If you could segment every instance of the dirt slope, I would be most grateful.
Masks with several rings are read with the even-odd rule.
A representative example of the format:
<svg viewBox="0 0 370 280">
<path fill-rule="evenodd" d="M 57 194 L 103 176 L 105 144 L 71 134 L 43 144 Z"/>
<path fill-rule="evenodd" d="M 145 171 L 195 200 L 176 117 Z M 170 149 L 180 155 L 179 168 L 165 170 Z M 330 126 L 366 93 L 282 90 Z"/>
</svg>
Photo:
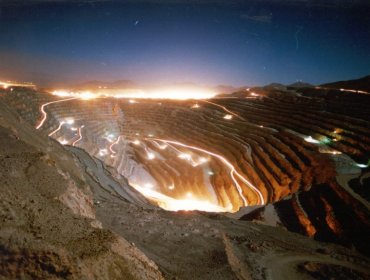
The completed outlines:
<svg viewBox="0 0 370 280">
<path fill-rule="evenodd" d="M 95 211 L 91 192 L 89 187 L 84 181 L 84 172 L 76 166 L 73 157 L 57 143 L 39 136 L 33 129 L 18 119 L 1 103 L 0 108 L 0 259 L 0 277 L 4 279 L 118 279 L 160 279 L 161 275 L 155 264 L 136 248 L 120 237 L 108 230 L 101 228 L 100 222 L 95 219 Z"/>
</svg>

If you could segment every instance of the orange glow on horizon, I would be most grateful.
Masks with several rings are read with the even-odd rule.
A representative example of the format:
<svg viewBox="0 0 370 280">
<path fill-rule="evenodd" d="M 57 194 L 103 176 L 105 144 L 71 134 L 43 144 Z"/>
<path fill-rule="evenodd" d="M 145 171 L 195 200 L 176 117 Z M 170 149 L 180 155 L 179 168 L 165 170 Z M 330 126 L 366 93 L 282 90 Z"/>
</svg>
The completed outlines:
<svg viewBox="0 0 370 280">
<path fill-rule="evenodd" d="M 176 100 L 199 99 L 209 99 L 215 97 L 217 93 L 207 89 L 201 88 L 192 88 L 172 87 L 170 88 L 166 88 L 149 90 L 135 89 L 102 89 L 91 91 L 79 91 L 57 90 L 52 91 L 51 94 L 58 96 L 65 97 L 74 97 L 88 100 L 89 99 L 104 97 L 122 98 L 133 99 L 172 99 Z"/>
</svg>

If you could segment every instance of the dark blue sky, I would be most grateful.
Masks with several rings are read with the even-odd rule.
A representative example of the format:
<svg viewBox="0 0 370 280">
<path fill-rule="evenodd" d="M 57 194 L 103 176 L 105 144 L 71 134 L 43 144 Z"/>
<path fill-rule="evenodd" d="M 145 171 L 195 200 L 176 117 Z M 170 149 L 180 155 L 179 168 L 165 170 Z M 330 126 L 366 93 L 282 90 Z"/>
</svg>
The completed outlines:
<svg viewBox="0 0 370 280">
<path fill-rule="evenodd" d="M 296 3 L 282 4 L 277 1 L 242 1 L 234 2 L 230 0 L 223 4 L 218 1 L 199 4 L 195 1 L 180 1 L 176 4 L 168 4 L 172 1 L 145 1 L 118 3 L 103 2 L 93 3 L 47 3 L 22 5 L 0 5 L 0 78 L 24 80 L 47 84 L 62 82 L 70 83 L 95 79 L 104 80 L 128 79 L 145 84 L 191 82 L 206 85 L 231 84 L 235 86 L 265 84 L 272 82 L 290 83 L 299 80 L 317 83 L 356 78 L 370 74 L 370 5 L 360 5 L 341 7 L 318 5 L 310 6 Z"/>
</svg>

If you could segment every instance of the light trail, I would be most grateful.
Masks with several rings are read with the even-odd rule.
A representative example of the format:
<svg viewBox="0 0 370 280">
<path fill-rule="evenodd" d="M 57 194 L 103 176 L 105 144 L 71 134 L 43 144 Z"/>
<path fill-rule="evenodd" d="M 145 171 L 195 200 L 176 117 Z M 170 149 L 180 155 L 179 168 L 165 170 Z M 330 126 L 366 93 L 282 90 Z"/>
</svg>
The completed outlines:
<svg viewBox="0 0 370 280">
<path fill-rule="evenodd" d="M 49 137 L 53 135 L 60 130 L 64 123 L 65 125 L 65 122 L 63 121 L 61 121 L 57 129 L 56 129 L 47 135 L 49 136 Z"/>
<path fill-rule="evenodd" d="M 222 109 L 226 112 L 233 116 L 237 117 L 242 120 L 245 121 L 245 119 L 236 113 L 232 111 L 231 111 L 224 106 L 221 105 L 207 100 L 200 100 L 200 101 L 208 103 L 218 107 Z M 227 119 L 229 119 L 228 117 Z"/>
<path fill-rule="evenodd" d="M 237 181 L 235 177 L 235 175 L 246 184 L 246 185 L 257 193 L 261 204 L 265 204 L 264 199 L 262 194 L 250 181 L 243 177 L 227 159 L 220 155 L 204 149 L 194 146 L 184 144 L 180 142 L 169 140 L 155 138 L 152 140 L 154 140 L 168 144 L 176 145 L 205 153 L 214 157 L 215 157 L 225 164 L 230 170 L 230 175 L 236 187 L 239 194 L 243 201 L 245 206 L 249 205 L 248 204 L 248 203 L 245 197 L 244 197 L 242 189 L 240 185 Z M 151 140 L 153 139 L 149 139 L 147 140 Z"/>
<path fill-rule="evenodd" d="M 159 149 L 163 150 L 167 148 L 169 146 L 165 144 L 163 145 L 161 145 L 157 142 L 153 140 L 150 141 L 155 144 Z"/>
<path fill-rule="evenodd" d="M 78 130 L 79 138 L 72 143 L 72 146 L 75 146 L 78 142 L 82 140 L 82 135 L 81 131 L 84 126 L 81 126 L 81 128 L 80 126 Z"/>
<path fill-rule="evenodd" d="M 348 92 L 359 93 L 366 94 L 370 94 L 370 92 L 368 92 L 360 90 L 351 89 L 339 88 L 340 89 L 336 88 L 330 88 L 326 87 L 316 86 L 315 89 L 319 89 L 332 90 L 339 90 L 343 92 L 343 91 Z"/>
<path fill-rule="evenodd" d="M 368 94 L 370 93 L 365 91 L 359 90 L 348 89 L 340 88 L 340 91 L 345 91 L 349 92 L 358 93 Z"/>
<path fill-rule="evenodd" d="M 118 144 L 121 138 L 121 135 L 120 135 L 115 142 L 112 143 L 109 147 L 109 149 L 113 155 L 114 154 L 117 153 L 117 152 L 112 149 L 114 145 Z"/>
<path fill-rule="evenodd" d="M 178 155 L 178 158 L 183 159 L 189 162 L 194 167 L 196 167 L 208 161 L 209 160 L 201 156 L 196 162 L 191 155 L 183 152 L 179 150 L 175 147 L 172 145 L 168 143 L 162 146 L 155 141 L 153 140 L 150 142 L 156 143 L 156 144 L 160 149 L 164 149 L 168 147 L 167 146 L 175 150 Z"/>
<path fill-rule="evenodd" d="M 37 129 L 41 128 L 47 118 L 47 114 L 44 109 L 47 106 L 51 104 L 63 102 L 72 100 L 77 99 L 78 99 L 78 97 L 75 97 L 71 98 L 60 100 L 53 101 L 42 104 L 40 108 L 41 111 L 43 116 L 41 120 L 37 126 L 36 125 L 36 129 Z"/>
</svg>

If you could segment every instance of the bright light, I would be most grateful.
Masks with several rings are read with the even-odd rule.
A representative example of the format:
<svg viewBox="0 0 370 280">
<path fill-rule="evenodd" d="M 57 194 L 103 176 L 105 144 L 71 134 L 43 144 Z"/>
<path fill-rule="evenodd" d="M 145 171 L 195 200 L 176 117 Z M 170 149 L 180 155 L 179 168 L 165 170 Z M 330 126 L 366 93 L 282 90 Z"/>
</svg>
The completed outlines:
<svg viewBox="0 0 370 280">
<path fill-rule="evenodd" d="M 362 164 L 356 163 L 356 167 L 357 166 L 361 168 L 365 168 L 369 167 L 369 164 Z"/>
<path fill-rule="evenodd" d="M 141 142 L 138 140 L 134 140 L 133 143 L 135 145 L 140 145 Z"/>
<path fill-rule="evenodd" d="M 159 203 L 157 204 L 164 209 L 170 211 L 191 211 L 195 210 L 209 212 L 232 212 L 232 206 L 227 208 L 222 207 L 211 203 L 211 202 L 203 200 L 189 199 L 179 199 L 181 200 L 173 199 L 167 199 L 169 200 L 157 202 Z"/>
<path fill-rule="evenodd" d="M 197 104 L 195 104 L 190 108 L 196 109 L 201 107 L 196 103 Z"/>
<path fill-rule="evenodd" d="M 100 97 L 102 96 L 98 93 L 93 93 L 89 91 L 76 91 L 76 92 L 64 90 L 54 90 L 52 93 L 53 95 L 63 97 L 73 97 L 85 100 L 88 100 Z"/>
<path fill-rule="evenodd" d="M 208 159 L 203 157 L 202 156 L 199 160 L 200 163 L 204 163 L 208 161 Z"/>
<path fill-rule="evenodd" d="M 70 125 L 74 124 L 75 120 L 74 122 L 74 119 L 67 119 L 66 122 L 69 126 Z"/>
<path fill-rule="evenodd" d="M 177 199 L 172 198 L 168 196 L 153 190 L 153 185 L 149 183 L 145 184 L 144 187 L 138 186 L 134 184 L 130 183 L 132 186 L 146 197 L 152 200 L 158 204 L 162 208 L 169 211 L 182 211 L 180 210 L 189 211 L 196 210 L 210 212 L 232 212 L 232 207 L 230 204 L 227 208 L 219 206 L 210 202 L 211 201 L 197 199 L 193 198 Z M 173 184 L 168 189 L 172 189 Z"/>
<path fill-rule="evenodd" d="M 70 92 L 63 90 L 56 90 L 52 92 L 53 95 L 63 97 L 72 96 L 70 93 Z"/>
<path fill-rule="evenodd" d="M 182 159 L 188 160 L 192 160 L 190 159 L 192 158 L 190 154 L 183 153 L 178 156 L 178 157 Z"/>
<path fill-rule="evenodd" d="M 230 120 L 234 117 L 232 115 L 228 114 L 227 114 L 222 118 L 229 120 Z"/>
<path fill-rule="evenodd" d="M 60 144 L 64 145 L 68 144 L 68 141 L 64 139 L 60 140 L 58 140 Z"/>
<path fill-rule="evenodd" d="M 99 152 L 99 156 L 104 156 L 108 154 L 108 153 L 107 149 L 100 149 Z"/>
<path fill-rule="evenodd" d="M 66 97 L 67 96 L 71 97 L 75 97 L 83 99 L 89 99 L 102 97 L 106 97 L 123 98 L 130 99 L 128 103 L 137 103 L 134 99 L 176 99 L 180 100 L 193 99 L 205 99 L 212 98 L 218 94 L 208 89 L 196 87 L 172 87 L 170 88 L 158 88 L 150 90 L 134 89 L 98 89 L 93 92 L 87 91 L 79 91 L 57 90 L 52 91 L 53 95 Z"/>
<path fill-rule="evenodd" d="M 132 99 L 130 99 L 129 102 L 131 104 L 137 103 L 138 102 Z"/>
<path fill-rule="evenodd" d="M 80 93 L 79 97 L 82 99 L 87 100 L 93 99 L 99 97 L 99 96 L 88 91 L 86 92 L 85 92 Z"/>
<path fill-rule="evenodd" d="M 154 153 L 150 152 L 147 154 L 149 160 L 151 160 L 155 158 L 155 157 Z"/>
<path fill-rule="evenodd" d="M 305 137 L 304 140 L 307 142 L 317 144 L 321 142 L 315 139 L 311 137 L 313 136 L 307 136 L 309 137 Z"/>
<path fill-rule="evenodd" d="M 171 190 L 175 189 L 175 186 L 173 185 L 171 185 L 167 187 L 169 188 L 167 189 Z"/>
<path fill-rule="evenodd" d="M 0 81 L 0 86 L 1 86 L 5 89 L 6 89 L 12 86 L 26 87 L 30 87 L 34 88 L 35 86 L 34 84 L 30 83 L 20 83 L 9 81 L 4 82 Z"/>
<path fill-rule="evenodd" d="M 154 187 L 153 184 L 149 183 L 147 183 L 143 186 L 148 189 L 152 189 Z"/>
</svg>

